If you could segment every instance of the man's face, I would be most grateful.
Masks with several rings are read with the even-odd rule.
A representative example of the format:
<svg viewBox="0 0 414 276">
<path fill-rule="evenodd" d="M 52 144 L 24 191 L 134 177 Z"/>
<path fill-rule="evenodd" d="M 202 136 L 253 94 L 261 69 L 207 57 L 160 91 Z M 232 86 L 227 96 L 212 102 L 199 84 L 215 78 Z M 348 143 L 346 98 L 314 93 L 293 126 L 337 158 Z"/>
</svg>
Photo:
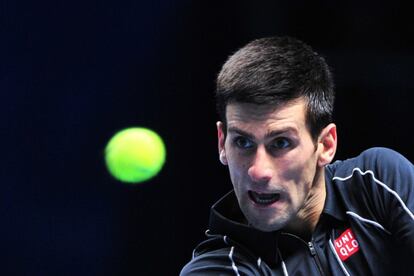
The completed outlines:
<svg viewBox="0 0 414 276">
<path fill-rule="evenodd" d="M 241 209 L 250 224 L 254 227 L 263 231 L 274 231 L 282 228 L 297 217 L 298 211 L 303 207 L 311 189 L 316 181 L 324 181 L 317 177 L 321 167 L 318 163 L 319 151 L 317 145 L 312 139 L 306 124 L 305 114 L 306 108 L 304 99 L 299 99 L 277 107 L 265 107 L 252 104 L 240 103 L 232 103 L 227 106 L 226 114 L 227 122 L 227 134 L 225 138 L 222 124 L 218 122 L 220 160 L 225 164 L 228 165 L 231 179 Z"/>
</svg>

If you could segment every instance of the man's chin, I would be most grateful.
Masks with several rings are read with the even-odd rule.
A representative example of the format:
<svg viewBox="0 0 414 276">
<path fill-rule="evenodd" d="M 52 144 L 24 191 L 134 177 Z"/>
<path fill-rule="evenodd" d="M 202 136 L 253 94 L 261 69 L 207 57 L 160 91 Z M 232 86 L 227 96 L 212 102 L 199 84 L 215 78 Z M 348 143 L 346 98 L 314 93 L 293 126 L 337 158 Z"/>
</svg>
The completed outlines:
<svg viewBox="0 0 414 276">
<path fill-rule="evenodd" d="M 271 232 L 279 230 L 286 226 L 286 225 L 289 220 L 289 216 L 285 212 L 281 212 L 278 214 L 273 211 L 275 210 L 267 210 L 267 212 L 260 211 L 259 213 L 256 209 L 243 208 L 242 211 L 250 226 L 261 231 L 266 232 Z"/>
<path fill-rule="evenodd" d="M 287 223 L 279 221 L 277 222 L 271 222 L 263 223 L 263 221 L 259 222 L 255 221 L 251 221 L 253 222 L 249 223 L 252 227 L 261 231 L 266 232 L 270 232 L 277 231 L 283 228 L 286 224 Z"/>
</svg>

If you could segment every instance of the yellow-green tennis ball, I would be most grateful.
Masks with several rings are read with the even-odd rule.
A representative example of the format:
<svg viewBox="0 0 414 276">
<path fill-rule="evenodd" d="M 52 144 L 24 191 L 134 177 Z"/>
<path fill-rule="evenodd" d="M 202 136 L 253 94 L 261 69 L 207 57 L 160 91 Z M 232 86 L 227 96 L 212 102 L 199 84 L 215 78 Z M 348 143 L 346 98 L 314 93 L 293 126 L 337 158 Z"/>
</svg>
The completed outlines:
<svg viewBox="0 0 414 276">
<path fill-rule="evenodd" d="M 113 177 L 120 181 L 128 183 L 139 183 L 150 179 L 159 173 L 164 164 L 166 156 L 166 151 L 164 143 L 160 136 L 155 132 L 146 128 L 134 127 L 136 128 L 128 128 L 120 131 L 113 136 L 108 143 L 105 149 L 105 159 L 108 170 Z"/>
</svg>

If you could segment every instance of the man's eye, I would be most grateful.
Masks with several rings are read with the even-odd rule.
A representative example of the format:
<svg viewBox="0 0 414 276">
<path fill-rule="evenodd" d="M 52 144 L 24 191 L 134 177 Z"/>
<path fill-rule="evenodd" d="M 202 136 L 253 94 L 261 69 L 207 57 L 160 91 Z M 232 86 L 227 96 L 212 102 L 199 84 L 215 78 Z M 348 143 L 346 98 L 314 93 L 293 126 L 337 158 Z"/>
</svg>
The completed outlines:
<svg viewBox="0 0 414 276">
<path fill-rule="evenodd" d="M 271 145 L 272 148 L 275 149 L 285 149 L 291 146 L 291 141 L 285 138 L 276 138 Z"/>
<path fill-rule="evenodd" d="M 234 140 L 235 145 L 240 148 L 243 149 L 249 149 L 253 147 L 254 145 L 254 144 L 251 140 L 244 137 L 236 137 Z"/>
</svg>

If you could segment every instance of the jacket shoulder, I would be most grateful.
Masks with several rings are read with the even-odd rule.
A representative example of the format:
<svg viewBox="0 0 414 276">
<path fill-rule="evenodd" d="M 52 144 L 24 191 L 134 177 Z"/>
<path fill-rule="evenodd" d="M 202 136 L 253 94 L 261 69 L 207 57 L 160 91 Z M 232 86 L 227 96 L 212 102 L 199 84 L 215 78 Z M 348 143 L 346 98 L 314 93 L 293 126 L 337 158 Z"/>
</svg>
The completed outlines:
<svg viewBox="0 0 414 276">
<path fill-rule="evenodd" d="M 341 161 L 337 161 L 328 167 L 333 173 L 334 177 L 339 179 L 349 177 L 354 173 L 367 174 L 367 173 L 372 174 L 382 179 L 386 179 L 396 174 L 410 174 L 413 170 L 413 166 L 409 160 L 399 153 L 391 149 L 380 147 L 375 147 L 366 150 L 356 157 Z"/>
</svg>

